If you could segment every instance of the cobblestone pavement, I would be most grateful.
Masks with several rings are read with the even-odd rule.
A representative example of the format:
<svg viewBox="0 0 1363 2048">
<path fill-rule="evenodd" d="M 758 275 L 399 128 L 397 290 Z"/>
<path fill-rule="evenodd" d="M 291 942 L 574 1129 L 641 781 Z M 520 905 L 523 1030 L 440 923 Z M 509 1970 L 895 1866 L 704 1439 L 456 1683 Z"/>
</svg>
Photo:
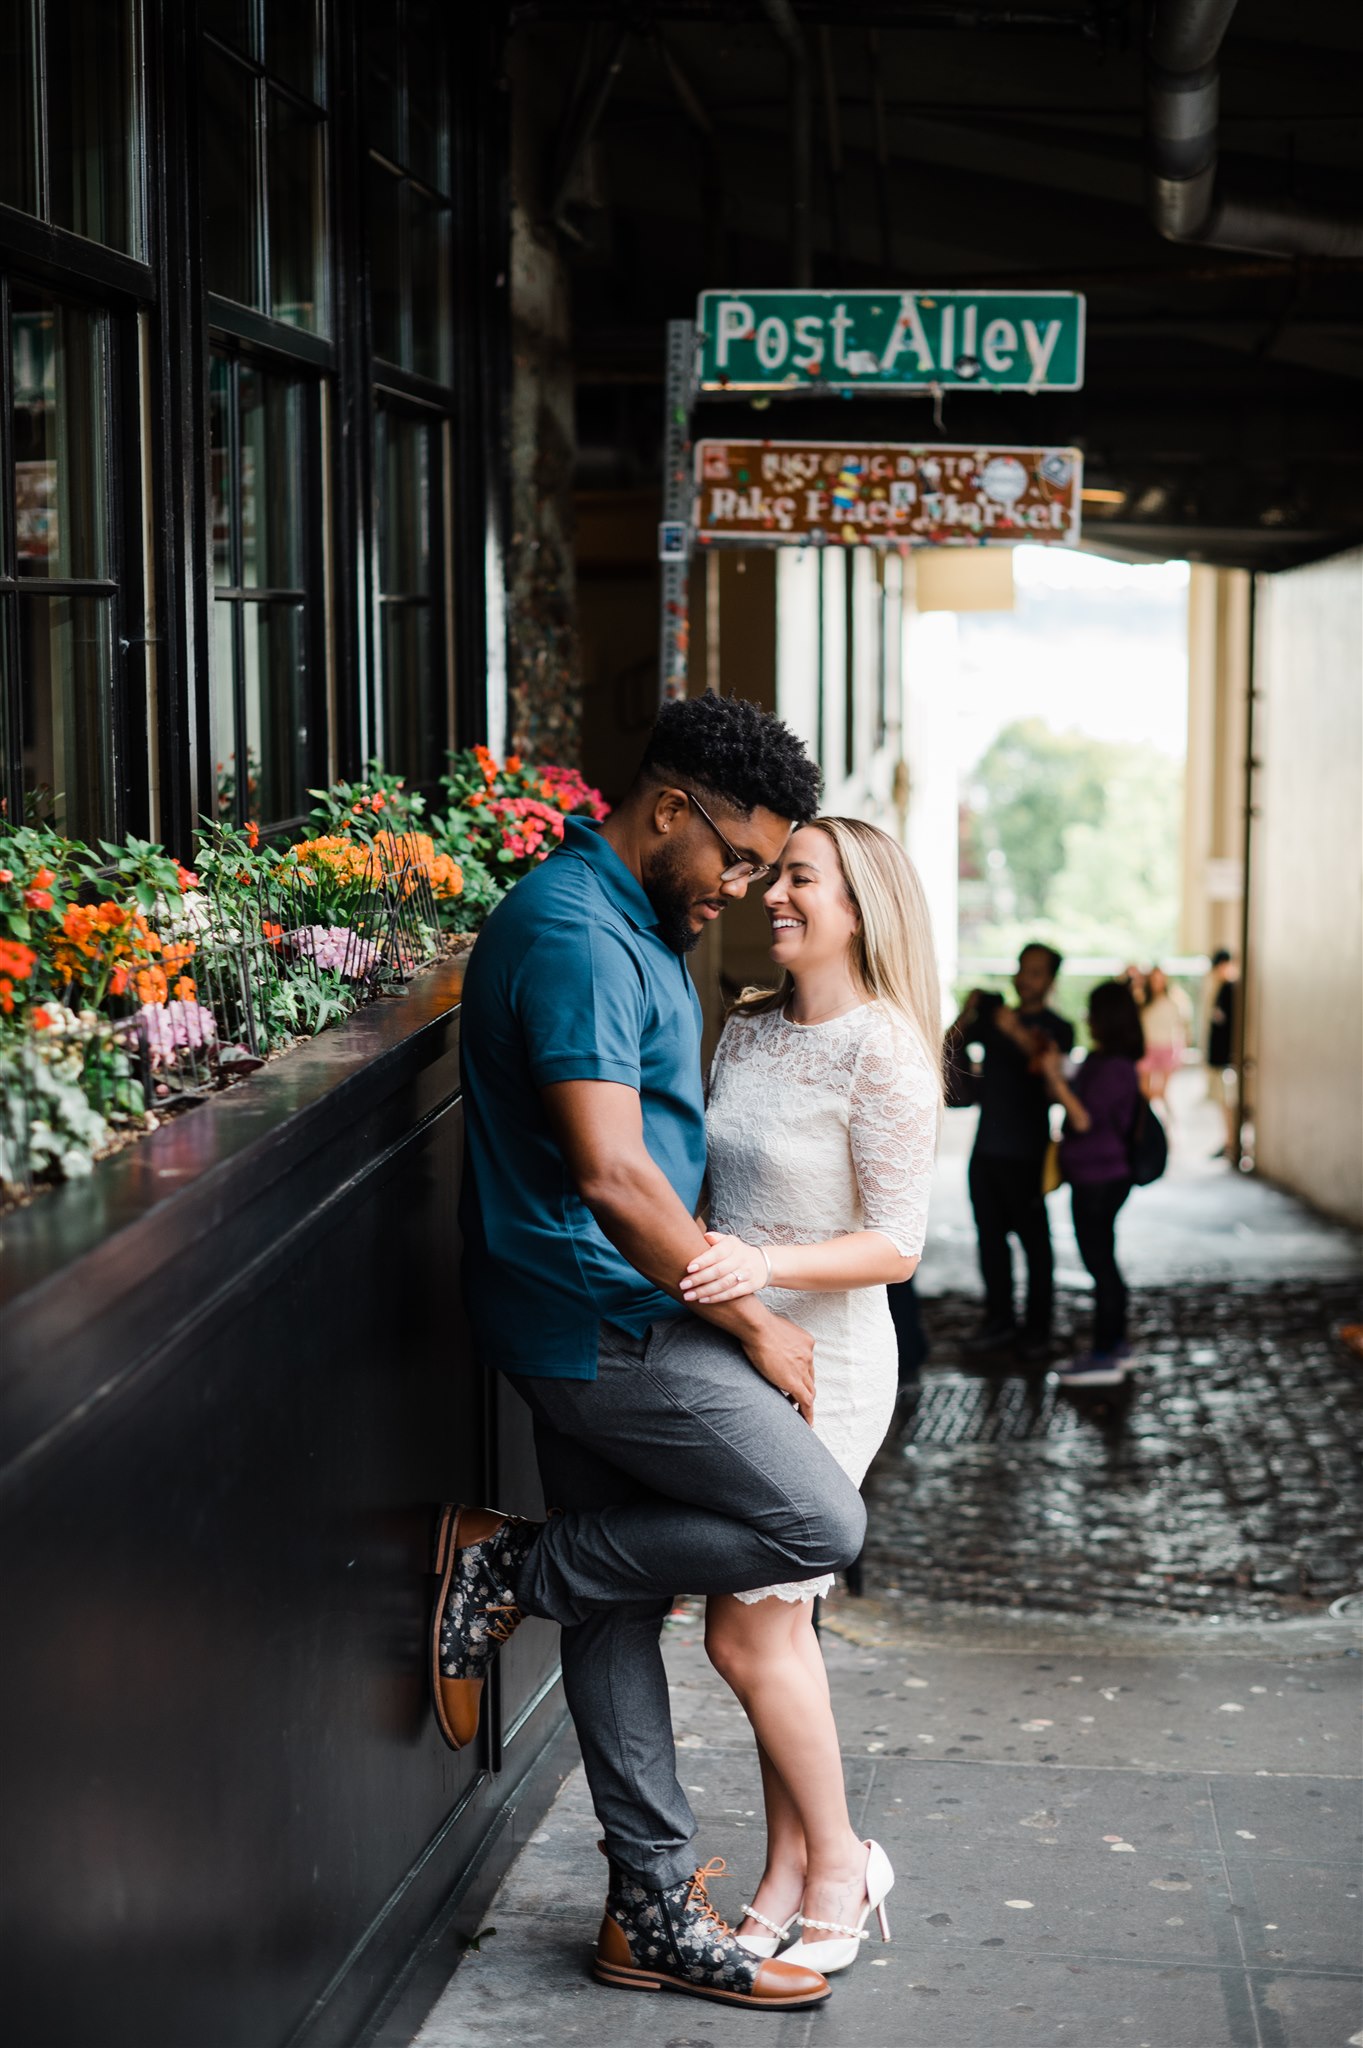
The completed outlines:
<svg viewBox="0 0 1363 2048">
<path fill-rule="evenodd" d="M 1142 1290 L 1133 1301 L 1137 1373 L 1124 1389 L 1062 1394 L 1043 1373 L 965 1371 L 956 1361 L 959 1338 L 979 1320 L 976 1301 L 948 1295 L 923 1304 L 933 1352 L 916 1399 L 909 1399 L 867 1482 L 870 1528 L 864 1568 L 865 1591 L 885 1599 L 974 1600 L 1055 1610 L 1149 1610 L 1276 1619 L 1363 1587 L 1363 1365 L 1334 1332 L 1358 1311 L 1358 1292 L 1350 1282 L 1309 1280 L 1268 1285 L 1184 1286 Z M 1058 1351 L 1076 1347 L 1088 1312 L 1084 1296 L 1062 1289 L 1057 1302 Z"/>
</svg>

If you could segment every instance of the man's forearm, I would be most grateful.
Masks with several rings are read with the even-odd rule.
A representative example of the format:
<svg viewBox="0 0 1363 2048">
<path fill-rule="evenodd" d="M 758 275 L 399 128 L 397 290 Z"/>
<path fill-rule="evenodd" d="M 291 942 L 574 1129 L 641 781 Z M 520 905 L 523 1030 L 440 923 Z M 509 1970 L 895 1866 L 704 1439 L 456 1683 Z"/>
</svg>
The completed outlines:
<svg viewBox="0 0 1363 2048">
<path fill-rule="evenodd" d="M 658 1166 L 647 1156 L 641 1161 L 627 1161 L 613 1168 L 608 1176 L 581 1190 L 582 1196 L 607 1238 L 644 1277 L 677 1300 L 681 1300 L 680 1277 L 690 1260 L 707 1248 L 703 1228 L 687 1210 Z M 703 1307 L 690 1303 L 690 1311 L 745 1342 L 769 1319 L 769 1311 L 751 1295 L 732 1303 Z"/>
</svg>

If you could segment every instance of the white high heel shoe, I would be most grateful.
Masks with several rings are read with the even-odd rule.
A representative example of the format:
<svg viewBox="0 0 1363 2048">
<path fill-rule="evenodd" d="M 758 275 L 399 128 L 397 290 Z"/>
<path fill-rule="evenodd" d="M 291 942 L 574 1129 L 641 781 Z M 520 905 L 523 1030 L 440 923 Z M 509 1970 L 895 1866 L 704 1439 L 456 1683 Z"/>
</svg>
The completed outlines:
<svg viewBox="0 0 1363 2048">
<path fill-rule="evenodd" d="M 766 1959 L 775 1957 L 790 1928 L 791 1920 L 783 1924 L 776 1923 L 749 1904 L 742 1906 L 742 1917 L 754 1919 L 770 1930 L 769 1935 L 736 1935 L 739 1945 L 755 1956 Z"/>
<path fill-rule="evenodd" d="M 817 1930 L 835 1938 L 809 1940 L 803 1935 L 782 1953 L 782 1960 L 812 1969 L 825 1976 L 845 1970 L 857 1960 L 862 1943 L 870 1937 L 865 1923 L 873 1909 L 877 1915 L 882 1942 L 891 1940 L 884 1902 L 895 1881 L 893 1869 L 883 1849 L 874 1840 L 865 1843 L 868 1853 L 865 1882 L 866 1902 L 855 1926 L 827 1922 L 797 1915 L 797 1923 L 802 1930 Z"/>
</svg>

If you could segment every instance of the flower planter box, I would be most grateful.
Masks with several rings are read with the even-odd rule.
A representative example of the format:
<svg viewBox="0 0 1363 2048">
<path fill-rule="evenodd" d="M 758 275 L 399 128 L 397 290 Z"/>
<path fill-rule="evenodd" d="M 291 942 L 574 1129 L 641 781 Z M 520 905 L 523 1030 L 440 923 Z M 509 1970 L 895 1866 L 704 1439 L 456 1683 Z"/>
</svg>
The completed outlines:
<svg viewBox="0 0 1363 2048">
<path fill-rule="evenodd" d="M 420 974 L 404 998 L 377 1004 L 97 1167 L 94 1174 L 0 1220 L 0 1584 L 8 1675 L 0 1692 L 5 1976 L 10 2037 L 60 2048 L 330 2048 L 365 2036 L 433 1929 L 457 1953 L 515 1843 L 552 1795 L 564 1746 L 554 1630 L 529 1623 L 507 1650 L 477 1749 L 454 1758 L 433 1732 L 423 1657 L 433 1506 L 453 1493 L 536 1511 L 532 1448 L 519 1404 L 476 1370 L 458 1302 L 458 961 Z"/>
</svg>

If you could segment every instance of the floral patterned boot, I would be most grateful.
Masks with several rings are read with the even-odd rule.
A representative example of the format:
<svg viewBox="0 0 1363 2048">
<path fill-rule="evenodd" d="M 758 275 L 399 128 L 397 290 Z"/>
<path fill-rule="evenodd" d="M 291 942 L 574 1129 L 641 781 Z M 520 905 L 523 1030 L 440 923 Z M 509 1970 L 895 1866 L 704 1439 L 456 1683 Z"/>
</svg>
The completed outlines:
<svg viewBox="0 0 1363 2048">
<path fill-rule="evenodd" d="M 819 2005 L 831 1995 L 827 1981 L 814 1970 L 756 1957 L 744 1948 L 707 1898 L 706 1880 L 724 1874 L 725 1862 L 717 1857 L 688 1879 L 661 1889 L 648 1889 L 612 1867 L 605 1914 L 599 1936 L 593 1975 L 604 1984 L 645 1991 L 671 1990 L 745 2006 L 779 2010 Z"/>
<path fill-rule="evenodd" d="M 437 1538 L 434 1570 L 439 1582 L 430 1629 L 430 1660 L 433 1706 L 439 1731 L 453 1750 L 463 1749 L 476 1735 L 485 1680 L 495 1654 L 524 1618 L 515 1596 L 515 1577 L 541 1525 L 487 1509 L 450 1506 L 442 1510 Z"/>
</svg>

